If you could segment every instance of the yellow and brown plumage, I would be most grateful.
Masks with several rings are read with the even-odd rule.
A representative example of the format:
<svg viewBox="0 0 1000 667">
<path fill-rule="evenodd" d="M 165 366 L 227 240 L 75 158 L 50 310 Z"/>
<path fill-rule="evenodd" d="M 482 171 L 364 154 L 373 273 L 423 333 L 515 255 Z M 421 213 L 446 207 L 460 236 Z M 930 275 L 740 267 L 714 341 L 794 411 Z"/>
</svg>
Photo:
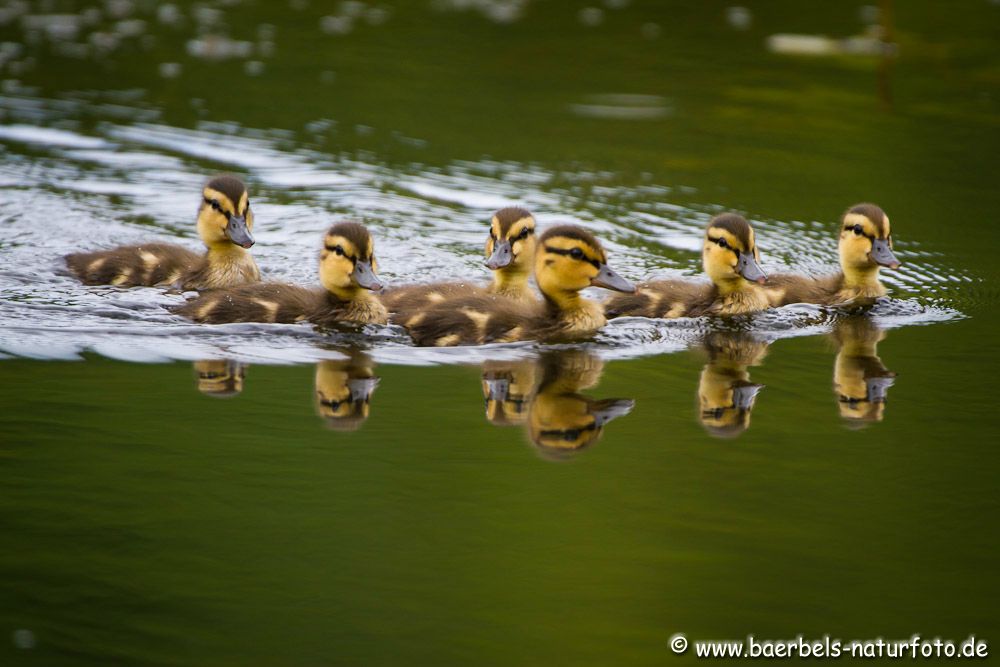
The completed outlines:
<svg viewBox="0 0 1000 667">
<path fill-rule="evenodd" d="M 791 274 L 777 274 L 768 279 L 767 291 L 773 303 L 780 305 L 795 303 L 811 303 L 825 305 L 865 305 L 888 293 L 878 278 L 880 267 L 896 269 L 901 265 L 892 250 L 891 228 L 889 218 L 879 206 L 866 203 L 853 206 L 842 216 L 838 246 L 841 271 L 834 275 L 816 278 Z"/>
<path fill-rule="evenodd" d="M 593 285 L 620 291 L 633 291 L 635 286 L 617 274 L 608 266 L 605 252 L 596 238 L 580 227 L 567 225 L 550 228 L 539 238 L 535 256 L 535 277 L 543 299 L 534 303 L 527 303 L 493 294 L 461 297 L 441 302 L 414 312 L 406 311 L 393 315 L 393 321 L 407 328 L 417 345 L 426 346 L 466 345 L 527 340 L 572 340 L 590 336 L 606 323 L 601 305 L 584 298 L 579 292 Z"/>
<path fill-rule="evenodd" d="M 695 317 L 707 315 L 732 315 L 756 312 L 770 307 L 768 296 L 760 285 L 767 279 L 759 264 L 759 252 L 756 247 L 754 231 L 748 222 L 741 216 L 729 213 L 713 217 L 706 230 L 702 254 L 704 271 L 712 282 L 706 283 L 679 279 L 654 281 L 642 284 L 635 294 L 615 295 L 606 302 L 607 317 L 636 316 L 658 318 Z"/>
<path fill-rule="evenodd" d="M 519 207 L 507 207 L 499 210 L 492 216 L 489 235 L 485 247 L 485 266 L 493 271 L 493 281 L 487 286 L 482 286 L 470 281 L 446 282 L 402 286 L 388 290 L 380 297 L 390 312 L 415 312 L 432 305 L 460 297 L 492 294 L 529 302 L 537 298 L 530 288 L 529 281 L 531 276 L 536 243 L 535 236 L 536 224 L 531 212 Z"/>
<path fill-rule="evenodd" d="M 173 311 L 195 321 L 208 323 L 251 322 L 292 323 L 306 320 L 322 326 L 330 326 L 343 322 L 386 324 L 388 317 L 386 309 L 371 292 L 382 287 L 376 275 L 377 266 L 371 236 L 363 225 L 353 222 L 342 222 L 331 227 L 325 236 L 320 258 L 319 272 L 322 288 L 309 288 L 280 283 L 262 283 L 206 292 Z"/>
<path fill-rule="evenodd" d="M 153 243 L 115 248 L 110 250 L 69 254 L 65 258 L 68 268 L 82 282 L 89 285 L 144 286 L 166 286 L 192 290 L 214 289 L 258 282 L 260 278 L 258 267 L 246 249 L 255 244 L 252 235 L 253 217 L 246 188 L 241 180 L 232 176 L 218 176 L 209 181 L 203 189 L 197 220 L 198 233 L 208 250 L 201 255 L 181 246 L 163 243 Z"/>
</svg>

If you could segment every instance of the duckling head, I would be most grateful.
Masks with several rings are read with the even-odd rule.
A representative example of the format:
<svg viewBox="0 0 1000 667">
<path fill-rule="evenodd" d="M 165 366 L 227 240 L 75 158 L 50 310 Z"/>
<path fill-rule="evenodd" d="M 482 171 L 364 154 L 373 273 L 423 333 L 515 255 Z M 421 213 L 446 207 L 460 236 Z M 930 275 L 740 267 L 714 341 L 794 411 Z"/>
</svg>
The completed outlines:
<svg viewBox="0 0 1000 667">
<path fill-rule="evenodd" d="M 608 266 L 605 253 L 599 241 L 587 231 L 577 226 L 565 225 L 549 228 L 539 237 L 535 263 L 535 276 L 540 290 L 550 300 L 562 305 L 566 299 L 575 299 L 581 290 L 593 286 L 629 293 L 636 292 L 636 286 L 618 274 Z"/>
<path fill-rule="evenodd" d="M 198 214 L 197 225 L 199 234 L 205 244 L 210 247 L 229 246 L 234 245 L 249 249 L 255 242 L 252 235 L 253 219 L 246 187 L 240 179 L 230 175 L 223 175 L 212 178 L 203 188 L 201 205 Z"/>
<path fill-rule="evenodd" d="M 324 288 L 343 300 L 351 300 L 357 298 L 361 290 L 381 290 L 383 286 L 377 276 L 377 264 L 374 254 L 373 241 L 368 231 L 362 224 L 355 222 L 341 222 L 332 226 L 325 235 L 323 248 L 320 254 L 320 280 Z"/>
<path fill-rule="evenodd" d="M 497 211 L 491 219 L 490 234 L 485 247 L 486 267 L 501 274 L 518 274 L 525 275 L 530 273 L 536 246 L 535 230 L 536 226 L 535 220 L 531 213 L 525 209 L 517 207 L 507 207 Z"/>
<path fill-rule="evenodd" d="M 727 213 L 713 217 L 706 230 L 703 252 L 703 264 L 705 272 L 716 286 L 724 292 L 738 291 L 745 288 L 748 283 L 764 284 L 767 278 L 759 263 L 759 252 L 755 244 L 754 231 L 745 218 L 737 214 Z"/>
<path fill-rule="evenodd" d="M 852 207 L 843 215 L 839 243 L 840 262 L 843 272 L 849 279 L 876 276 L 880 267 L 895 269 L 901 265 L 892 250 L 891 230 L 889 218 L 879 206 L 868 203 L 862 203 Z"/>
</svg>

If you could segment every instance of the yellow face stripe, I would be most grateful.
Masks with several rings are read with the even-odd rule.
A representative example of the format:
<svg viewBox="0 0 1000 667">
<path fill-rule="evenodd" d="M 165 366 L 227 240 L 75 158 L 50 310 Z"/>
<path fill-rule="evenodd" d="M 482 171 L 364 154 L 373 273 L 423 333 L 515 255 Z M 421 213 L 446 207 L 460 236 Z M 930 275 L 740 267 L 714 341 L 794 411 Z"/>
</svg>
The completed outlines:
<svg viewBox="0 0 1000 667">
<path fill-rule="evenodd" d="M 518 220 L 509 227 L 506 238 L 512 240 L 517 238 L 527 229 L 535 229 L 535 220 L 531 217 L 526 217 Z"/>
</svg>

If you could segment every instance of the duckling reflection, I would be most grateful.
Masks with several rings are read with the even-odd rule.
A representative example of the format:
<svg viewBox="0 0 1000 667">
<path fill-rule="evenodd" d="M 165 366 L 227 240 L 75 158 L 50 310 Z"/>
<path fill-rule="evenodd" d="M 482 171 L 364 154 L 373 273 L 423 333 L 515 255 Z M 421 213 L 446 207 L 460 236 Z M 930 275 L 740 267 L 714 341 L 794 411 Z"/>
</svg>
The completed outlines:
<svg viewBox="0 0 1000 667">
<path fill-rule="evenodd" d="M 482 382 L 485 401 L 485 411 L 487 420 L 497 426 L 521 425 L 526 422 L 529 408 L 535 394 L 537 383 L 537 362 L 533 359 L 511 362 L 487 361 L 482 366 Z"/>
<path fill-rule="evenodd" d="M 194 362 L 193 367 L 197 376 L 197 385 L 198 391 L 206 395 L 221 398 L 227 398 L 235 396 L 241 393 L 243 389 L 246 365 L 232 360 L 204 360 Z"/>
<path fill-rule="evenodd" d="M 745 333 L 717 331 L 707 336 L 703 343 L 709 358 L 701 373 L 698 389 L 700 422 L 710 435 L 720 438 L 733 438 L 740 435 L 749 428 L 751 412 L 758 394 L 764 386 L 750 381 L 749 367 L 759 365 L 766 355 L 768 344 Z"/>
<path fill-rule="evenodd" d="M 847 426 L 860 428 L 883 419 L 888 390 L 894 383 L 896 374 L 885 367 L 877 353 L 877 344 L 885 338 L 885 332 L 867 317 L 852 317 L 837 321 L 832 336 L 839 346 L 834 367 L 834 389 L 837 394 L 840 414 L 847 422 Z"/>
<path fill-rule="evenodd" d="M 544 355 L 539 362 L 540 381 L 538 390 L 528 410 L 527 426 L 529 437 L 544 457 L 554 460 L 565 460 L 599 440 L 607 423 L 616 418 L 629 414 L 636 403 L 630 399 L 592 399 L 577 392 L 597 386 L 603 370 L 603 363 L 597 356 L 582 350 L 571 350 Z"/>
<path fill-rule="evenodd" d="M 374 364 L 369 356 L 361 353 L 356 353 L 346 360 L 332 360 L 322 361 L 317 364 L 315 380 L 315 391 L 316 409 L 319 416 L 324 419 L 330 429 L 342 431 L 353 431 L 359 429 L 369 416 L 371 398 L 379 382 L 379 378 L 373 374 Z"/>
</svg>

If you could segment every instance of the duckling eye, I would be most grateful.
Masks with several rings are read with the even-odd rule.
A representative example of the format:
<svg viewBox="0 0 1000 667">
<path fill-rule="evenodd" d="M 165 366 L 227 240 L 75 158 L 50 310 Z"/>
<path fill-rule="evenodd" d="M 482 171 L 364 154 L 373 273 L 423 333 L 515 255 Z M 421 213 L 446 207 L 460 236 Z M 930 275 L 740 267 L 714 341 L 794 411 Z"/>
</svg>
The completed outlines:
<svg viewBox="0 0 1000 667">
<path fill-rule="evenodd" d="M 526 227 L 520 233 L 516 238 L 515 240 L 522 240 L 526 238 L 530 234 L 532 230 L 531 229 Z"/>
<path fill-rule="evenodd" d="M 339 245 L 333 247 L 333 252 L 339 256 L 344 256 L 345 252 L 341 246 Z"/>
<path fill-rule="evenodd" d="M 724 238 L 720 238 L 716 240 L 716 241 L 720 248 L 729 248 L 729 244 L 727 242 Z"/>
<path fill-rule="evenodd" d="M 569 254 L 573 259 L 580 260 L 584 259 L 584 254 L 581 249 L 577 248 L 572 248 L 569 252 Z"/>
<path fill-rule="evenodd" d="M 855 224 L 852 229 L 855 235 L 859 235 L 859 236 L 863 233 L 863 229 L 861 225 L 859 224 Z"/>
</svg>

